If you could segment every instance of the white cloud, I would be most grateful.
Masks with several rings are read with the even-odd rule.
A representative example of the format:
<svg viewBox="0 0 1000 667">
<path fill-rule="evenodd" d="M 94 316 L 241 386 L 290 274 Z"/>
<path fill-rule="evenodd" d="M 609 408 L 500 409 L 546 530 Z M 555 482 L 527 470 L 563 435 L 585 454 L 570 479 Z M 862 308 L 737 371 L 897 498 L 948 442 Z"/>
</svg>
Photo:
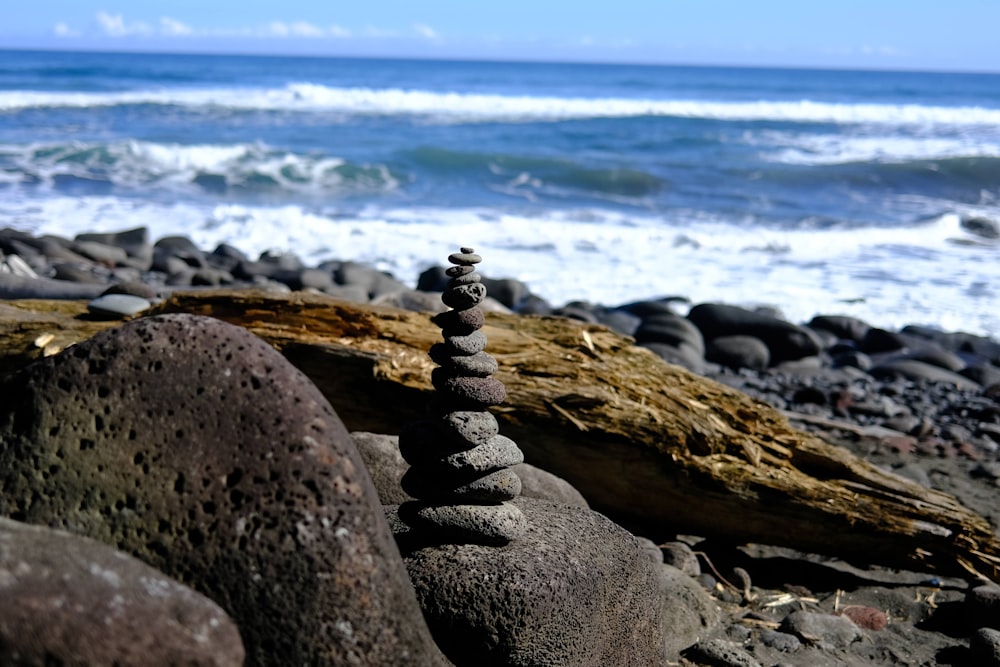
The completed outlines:
<svg viewBox="0 0 1000 667">
<path fill-rule="evenodd" d="M 334 24 L 329 27 L 328 32 L 329 36 L 336 38 L 349 38 L 353 35 L 351 31 L 339 25 Z"/>
<path fill-rule="evenodd" d="M 53 32 L 56 36 L 61 38 L 76 37 L 81 35 L 80 31 L 73 29 L 67 24 L 64 22 L 58 22 L 53 27 Z"/>
<path fill-rule="evenodd" d="M 152 31 L 151 27 L 141 21 L 126 23 L 122 14 L 113 14 L 103 11 L 99 11 L 95 18 L 99 28 L 104 34 L 114 37 L 120 37 L 138 35 L 149 35 Z"/>
<path fill-rule="evenodd" d="M 440 38 L 438 33 L 431 27 L 422 23 L 415 23 L 412 28 L 422 37 L 432 41 L 436 41 Z"/>
<path fill-rule="evenodd" d="M 194 29 L 187 25 L 175 19 L 163 16 L 160 20 L 160 33 L 164 35 L 173 36 L 190 36 L 195 34 Z"/>
</svg>

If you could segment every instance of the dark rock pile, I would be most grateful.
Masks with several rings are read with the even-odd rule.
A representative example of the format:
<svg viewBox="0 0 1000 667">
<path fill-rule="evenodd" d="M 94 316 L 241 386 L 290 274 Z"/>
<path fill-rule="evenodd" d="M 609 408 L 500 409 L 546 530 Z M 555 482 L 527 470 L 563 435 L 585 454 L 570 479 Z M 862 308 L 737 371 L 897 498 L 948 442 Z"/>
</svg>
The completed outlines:
<svg viewBox="0 0 1000 667">
<path fill-rule="evenodd" d="M 402 488 L 419 501 L 403 503 L 399 510 L 399 517 L 411 527 L 439 537 L 443 540 L 464 543 L 505 544 L 523 534 L 526 528 L 523 514 L 511 501 L 520 495 L 521 481 L 511 467 L 523 462 L 523 455 L 515 442 L 499 434 L 497 421 L 487 409 L 503 402 L 506 394 L 503 384 L 490 376 L 497 370 L 497 361 L 484 351 L 487 340 L 481 330 L 485 317 L 479 306 L 486 297 L 486 289 L 474 267 L 482 260 L 470 247 L 448 257 L 455 266 L 447 270 L 450 281 L 442 295 L 442 301 L 452 309 L 435 317 L 433 321 L 441 327 L 444 341 L 433 346 L 429 355 L 440 366 L 433 371 L 432 381 L 437 393 L 433 416 L 406 429 L 400 435 L 400 452 L 412 468 L 402 477 Z"/>
</svg>

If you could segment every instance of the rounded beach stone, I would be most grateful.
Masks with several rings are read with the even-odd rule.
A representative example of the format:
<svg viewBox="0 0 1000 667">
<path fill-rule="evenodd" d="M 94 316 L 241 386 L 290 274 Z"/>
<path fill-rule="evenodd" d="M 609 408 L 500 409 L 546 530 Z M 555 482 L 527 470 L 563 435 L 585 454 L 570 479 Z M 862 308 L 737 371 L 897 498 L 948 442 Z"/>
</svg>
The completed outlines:
<svg viewBox="0 0 1000 667">
<path fill-rule="evenodd" d="M 483 409 L 501 404 L 506 398 L 505 386 L 499 381 L 491 377 L 450 377 L 445 373 L 437 373 L 446 369 L 438 369 L 432 371 L 432 382 L 440 394 L 448 401 L 455 401 L 455 407 L 466 406 L 476 409 Z"/>
<path fill-rule="evenodd" d="M 445 275 L 451 278 L 455 278 L 467 275 L 476 271 L 475 265 L 459 265 L 450 267 L 445 270 Z"/>
<path fill-rule="evenodd" d="M 475 544 L 419 544 L 420 532 L 394 521 L 394 530 L 427 621 L 444 652 L 457 665 L 489 664 L 516 667 L 547 665 L 622 667 L 629 665 L 665 665 L 665 648 L 661 623 L 663 603 L 657 569 L 630 534 L 603 516 L 582 508 L 522 498 L 511 503 L 520 509 L 526 519 L 524 533 L 501 549 Z"/>
<path fill-rule="evenodd" d="M 482 276 L 478 273 L 473 272 L 452 278 L 448 283 L 446 289 L 452 289 L 464 285 L 482 283 Z"/>
<path fill-rule="evenodd" d="M 136 320 L 106 331 L 0 379 L 0 513 L 22 521 L 64 527 L 114 545 L 216 601 L 239 624 L 249 664 L 443 664 L 424 624 L 372 482 L 342 421 L 314 384 L 271 346 L 244 329 L 211 318 L 188 315 L 165 315 Z"/>
<path fill-rule="evenodd" d="M 475 377 L 488 377 L 498 371 L 498 364 L 495 358 L 483 351 L 470 356 L 459 355 L 435 359 L 443 368 L 457 375 L 463 375 Z"/>
<path fill-rule="evenodd" d="M 441 421 L 446 435 L 451 434 L 455 439 L 472 443 L 481 444 L 489 440 L 499 433 L 499 425 L 495 417 L 492 413 L 480 411 L 454 411 L 442 416 Z"/>
<path fill-rule="evenodd" d="M 0 665 L 119 665 L 237 667 L 244 664 L 244 650 L 238 628 L 218 605 L 139 560 L 96 541 L 68 533 L 0 518 L 0 643 Z"/>
<path fill-rule="evenodd" d="M 419 466 L 412 466 L 401 478 L 401 486 L 405 492 L 416 498 L 427 501 L 465 503 L 493 503 L 511 500 L 518 497 L 522 488 L 520 479 L 512 469 L 502 469 L 471 480 L 468 475 L 445 471 L 438 467 L 430 469 Z"/>
<path fill-rule="evenodd" d="M 459 355 L 472 355 L 484 350 L 487 344 L 487 337 L 481 331 L 477 331 L 465 336 L 449 336 L 444 343 L 439 343 L 432 346 L 430 350 L 430 356 L 436 363 L 438 358 L 442 358 L 446 359 L 452 356 Z"/>
<path fill-rule="evenodd" d="M 472 283 L 474 284 L 461 285 L 447 288 L 442 294 L 442 300 L 447 306 L 457 309 L 467 309 L 478 305 L 484 301 L 487 293 L 486 287 L 481 283 Z"/>
<path fill-rule="evenodd" d="M 400 504 L 399 516 L 409 526 L 428 531 L 441 538 L 468 543 L 494 545 L 504 545 L 523 535 L 527 527 L 525 517 L 518 507 L 510 503 L 502 503 L 494 505 L 465 504 L 447 505 L 428 505 L 416 502 Z"/>
<path fill-rule="evenodd" d="M 485 324 L 485 318 L 482 309 L 478 307 L 475 307 L 463 310 L 450 310 L 433 316 L 432 321 L 441 328 L 444 337 L 467 335 L 479 330 Z"/>
<path fill-rule="evenodd" d="M 460 473 L 485 473 L 516 465 L 523 462 L 523 454 L 514 441 L 502 435 L 496 435 L 487 443 L 468 450 L 457 452 L 431 463 L 427 467 L 435 467 L 439 466 Z"/>
<path fill-rule="evenodd" d="M 448 260 L 450 263 L 458 265 L 472 265 L 482 262 L 482 257 L 474 252 L 472 248 L 462 248 L 460 252 L 449 255 Z"/>
<path fill-rule="evenodd" d="M 144 298 L 127 294 L 105 294 L 91 301 L 87 305 L 88 311 L 95 316 L 103 318 L 118 319 L 134 315 L 151 307 L 150 301 Z"/>
</svg>

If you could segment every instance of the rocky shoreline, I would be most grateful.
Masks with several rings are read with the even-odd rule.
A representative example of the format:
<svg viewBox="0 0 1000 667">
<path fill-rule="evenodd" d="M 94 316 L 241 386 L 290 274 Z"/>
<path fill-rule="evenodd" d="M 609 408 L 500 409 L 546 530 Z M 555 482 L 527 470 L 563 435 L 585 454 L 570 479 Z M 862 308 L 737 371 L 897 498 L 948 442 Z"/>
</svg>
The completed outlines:
<svg viewBox="0 0 1000 667">
<path fill-rule="evenodd" d="M 851 450 L 874 463 L 924 485 L 950 492 L 997 527 L 1000 518 L 995 509 L 1000 463 L 1000 342 L 983 337 L 911 326 L 895 332 L 838 315 L 820 315 L 804 325 L 785 321 L 779 313 L 747 310 L 719 303 L 688 306 L 675 298 L 606 306 L 581 301 L 560 305 L 548 304 L 518 280 L 481 278 L 490 295 L 483 307 L 520 313 L 563 316 L 608 326 L 671 362 L 742 391 L 783 411 L 794 424 Z M 708 665 L 1000 664 L 1000 603 L 1000 589 L 973 582 L 853 564 L 773 547 L 706 543 L 693 536 L 680 536 L 674 541 L 653 547 L 658 555 L 700 581 L 719 609 L 710 631 L 675 659 L 673 664 Z M 349 261 L 331 261 L 309 268 L 292 254 L 266 254 L 253 260 L 228 245 L 205 251 L 181 236 L 152 241 L 144 229 L 66 239 L 41 237 L 7 229 L 0 231 L 0 300 L 32 298 L 92 299 L 92 316 L 112 318 L 132 316 L 173 291 L 225 286 L 283 292 L 306 290 L 352 301 L 442 312 L 440 294 L 449 278 L 440 266 L 417 277 L 415 290 L 397 278 Z"/>
</svg>

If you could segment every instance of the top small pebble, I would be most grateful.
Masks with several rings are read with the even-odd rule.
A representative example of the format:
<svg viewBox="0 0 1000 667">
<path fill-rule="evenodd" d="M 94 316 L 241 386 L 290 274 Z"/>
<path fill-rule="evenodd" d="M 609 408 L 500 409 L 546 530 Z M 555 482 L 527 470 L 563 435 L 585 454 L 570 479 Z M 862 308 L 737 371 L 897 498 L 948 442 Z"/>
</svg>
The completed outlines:
<svg viewBox="0 0 1000 667">
<path fill-rule="evenodd" d="M 474 249 L 467 247 L 460 248 L 461 253 L 454 253 L 449 255 L 448 259 L 450 263 L 458 265 L 471 265 L 479 263 L 483 260 L 480 255 L 474 253 Z"/>
</svg>

